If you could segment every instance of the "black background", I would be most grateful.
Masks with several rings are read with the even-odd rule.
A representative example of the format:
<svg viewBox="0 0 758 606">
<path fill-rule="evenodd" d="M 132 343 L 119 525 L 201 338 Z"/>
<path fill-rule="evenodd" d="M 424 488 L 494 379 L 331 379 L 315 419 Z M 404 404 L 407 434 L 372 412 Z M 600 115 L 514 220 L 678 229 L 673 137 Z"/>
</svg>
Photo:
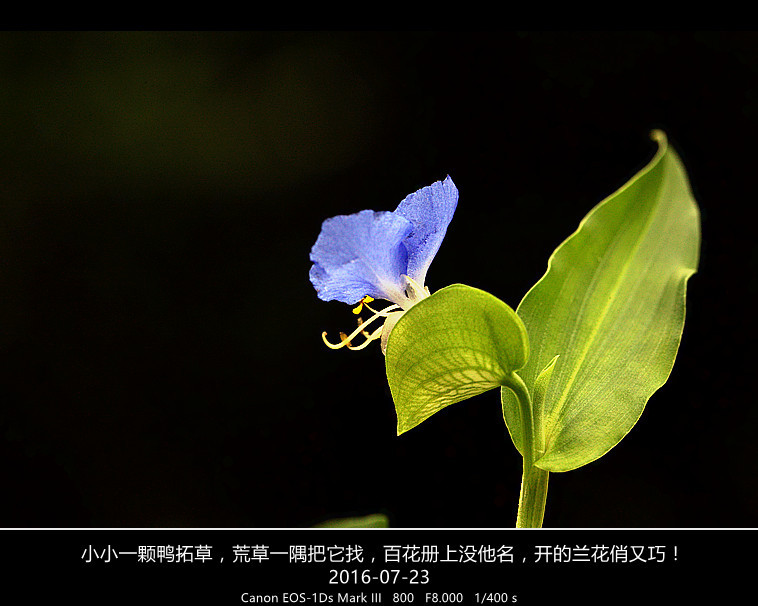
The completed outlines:
<svg viewBox="0 0 758 606">
<path fill-rule="evenodd" d="M 319 340 L 322 329 L 334 336 L 355 323 L 348 306 L 318 301 L 308 279 L 309 251 L 325 218 L 366 209 L 391 210 L 409 193 L 451 174 L 461 194 L 458 209 L 427 277 L 432 291 L 457 281 L 488 290 L 514 307 L 542 275 L 550 254 L 596 203 L 627 181 L 655 153 L 649 130 L 662 127 L 684 162 L 702 213 L 701 271 L 690 280 L 685 334 L 671 379 L 653 396 L 634 430 L 605 457 L 581 469 L 551 476 L 545 527 L 758 527 L 758 411 L 752 387 L 756 250 L 752 218 L 758 111 L 758 36 L 742 32 L 296 32 L 0 32 L 0 526 L 16 527 L 305 527 L 336 516 L 385 512 L 395 527 L 508 527 L 514 525 L 521 470 L 494 391 L 446 410 L 399 438 L 379 347 L 353 352 L 327 350 Z"/>
</svg>

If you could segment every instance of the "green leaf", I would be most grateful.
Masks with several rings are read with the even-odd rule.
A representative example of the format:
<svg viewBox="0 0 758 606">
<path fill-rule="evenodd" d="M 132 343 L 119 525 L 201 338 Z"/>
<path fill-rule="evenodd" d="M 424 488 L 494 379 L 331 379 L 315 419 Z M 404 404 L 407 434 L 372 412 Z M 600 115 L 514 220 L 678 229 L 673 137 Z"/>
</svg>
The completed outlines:
<svg viewBox="0 0 758 606">
<path fill-rule="evenodd" d="M 523 438 L 520 411 L 516 394 L 509 389 L 509 393 L 510 397 L 506 398 L 501 395 L 503 407 L 503 414 L 514 444 L 523 457 Z M 535 417 L 539 417 L 539 413 L 544 407 L 544 400 L 545 396 L 555 364 L 559 357 L 557 354 L 542 371 L 538 376 L 533 387 L 532 405 Z M 542 427 L 536 424 L 535 431 L 540 432 Z M 537 441 L 538 447 L 543 441 L 539 439 Z"/>
<path fill-rule="evenodd" d="M 486 391 L 509 383 L 513 372 L 525 365 L 528 355 L 528 339 L 523 323 L 510 307 L 495 297 L 479 289 L 459 284 L 444 288 L 419 302 L 401 317 L 389 336 L 386 354 L 386 371 L 398 418 L 398 435 L 413 428 L 443 408 Z"/>
<path fill-rule="evenodd" d="M 383 514 L 371 514 L 365 516 L 331 519 L 314 526 L 314 528 L 389 528 L 389 520 L 387 516 Z"/>
<path fill-rule="evenodd" d="M 697 270 L 700 240 L 700 215 L 681 162 L 660 131 L 652 133 L 660 146 L 653 160 L 622 188 L 596 206 L 581 222 L 578 229 L 556 249 L 549 261 L 547 272 L 523 299 L 517 311 L 529 331 L 531 351 L 529 362 L 519 373 L 533 392 L 543 388 L 542 405 L 535 409 L 535 423 L 542 433 L 541 456 L 535 465 L 549 471 L 568 471 L 592 462 L 612 448 L 634 427 L 651 395 L 668 380 L 679 347 L 685 316 L 686 283 Z M 515 441 L 521 434 L 514 395 L 505 388 L 501 392 L 505 420 Z M 547 385 L 539 383 L 537 376 L 556 355 L 560 355 Z"/>
</svg>

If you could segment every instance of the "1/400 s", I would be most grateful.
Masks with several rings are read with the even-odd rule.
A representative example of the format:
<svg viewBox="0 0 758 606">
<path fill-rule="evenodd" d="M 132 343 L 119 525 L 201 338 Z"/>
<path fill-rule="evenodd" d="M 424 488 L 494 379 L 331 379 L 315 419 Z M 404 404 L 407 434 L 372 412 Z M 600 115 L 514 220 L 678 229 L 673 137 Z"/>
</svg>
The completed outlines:
<svg viewBox="0 0 758 606">
<path fill-rule="evenodd" d="M 477 604 L 498 604 L 517 603 L 518 599 L 517 595 L 500 592 L 488 592 L 486 593 L 476 593 L 475 595 Z"/>
</svg>

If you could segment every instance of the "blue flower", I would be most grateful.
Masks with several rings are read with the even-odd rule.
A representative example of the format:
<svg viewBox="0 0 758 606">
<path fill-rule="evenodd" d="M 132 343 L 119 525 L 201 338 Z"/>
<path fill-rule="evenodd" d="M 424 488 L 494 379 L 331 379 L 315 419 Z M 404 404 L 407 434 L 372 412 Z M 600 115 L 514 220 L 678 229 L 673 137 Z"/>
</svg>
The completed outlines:
<svg viewBox="0 0 758 606">
<path fill-rule="evenodd" d="M 429 295 L 429 290 L 424 285 L 428 269 L 440 246 L 457 205 L 458 192 L 449 175 L 444 181 L 438 181 L 406 197 L 393 212 L 364 210 L 354 214 L 336 216 L 325 221 L 310 254 L 313 265 L 310 271 L 310 278 L 320 298 L 325 301 L 336 300 L 352 305 L 359 304 L 354 312 L 359 314 L 364 306 L 375 314 L 367 323 L 359 323 L 359 328 L 350 337 L 343 335 L 339 345 L 331 345 L 324 336 L 325 344 L 335 348 L 346 346 L 352 349 L 351 339 L 361 333 L 368 339 L 359 348 L 382 336 L 383 350 L 389 332 L 402 314 L 421 299 Z M 384 332 L 380 329 L 371 334 L 365 331 L 366 325 L 378 318 L 385 318 Z M 388 300 L 392 305 L 377 312 L 367 305 L 374 299 Z"/>
</svg>

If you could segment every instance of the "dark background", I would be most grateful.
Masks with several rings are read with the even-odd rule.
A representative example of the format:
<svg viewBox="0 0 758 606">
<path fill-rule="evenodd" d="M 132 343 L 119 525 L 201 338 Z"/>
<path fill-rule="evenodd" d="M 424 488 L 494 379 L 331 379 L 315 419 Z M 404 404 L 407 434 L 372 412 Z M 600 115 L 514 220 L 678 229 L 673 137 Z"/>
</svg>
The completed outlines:
<svg viewBox="0 0 758 606">
<path fill-rule="evenodd" d="M 395 436 L 395 417 L 378 346 L 360 352 L 330 351 L 320 343 L 322 329 L 334 337 L 356 321 L 346 305 L 319 301 L 308 279 L 309 251 L 325 218 L 366 209 L 391 210 L 408 194 L 450 174 L 461 192 L 459 207 L 426 281 L 432 291 L 457 281 L 488 290 L 514 307 L 544 272 L 549 255 L 595 204 L 623 184 L 654 155 L 649 130 L 662 127 L 686 164 L 702 214 L 703 239 L 700 272 L 690 280 L 687 324 L 670 381 L 652 397 L 636 428 L 606 456 L 580 470 L 551 475 L 546 527 L 758 527 L 758 410 L 752 386 L 757 251 L 752 219 L 758 111 L 758 36 L 752 33 L 676 32 L 299 32 L 2 32 L 0 45 L 0 527 L 303 527 L 337 516 L 385 512 L 397 527 L 509 527 L 515 523 L 521 462 L 504 427 L 496 391 L 447 409 L 404 436 Z"/>
</svg>

